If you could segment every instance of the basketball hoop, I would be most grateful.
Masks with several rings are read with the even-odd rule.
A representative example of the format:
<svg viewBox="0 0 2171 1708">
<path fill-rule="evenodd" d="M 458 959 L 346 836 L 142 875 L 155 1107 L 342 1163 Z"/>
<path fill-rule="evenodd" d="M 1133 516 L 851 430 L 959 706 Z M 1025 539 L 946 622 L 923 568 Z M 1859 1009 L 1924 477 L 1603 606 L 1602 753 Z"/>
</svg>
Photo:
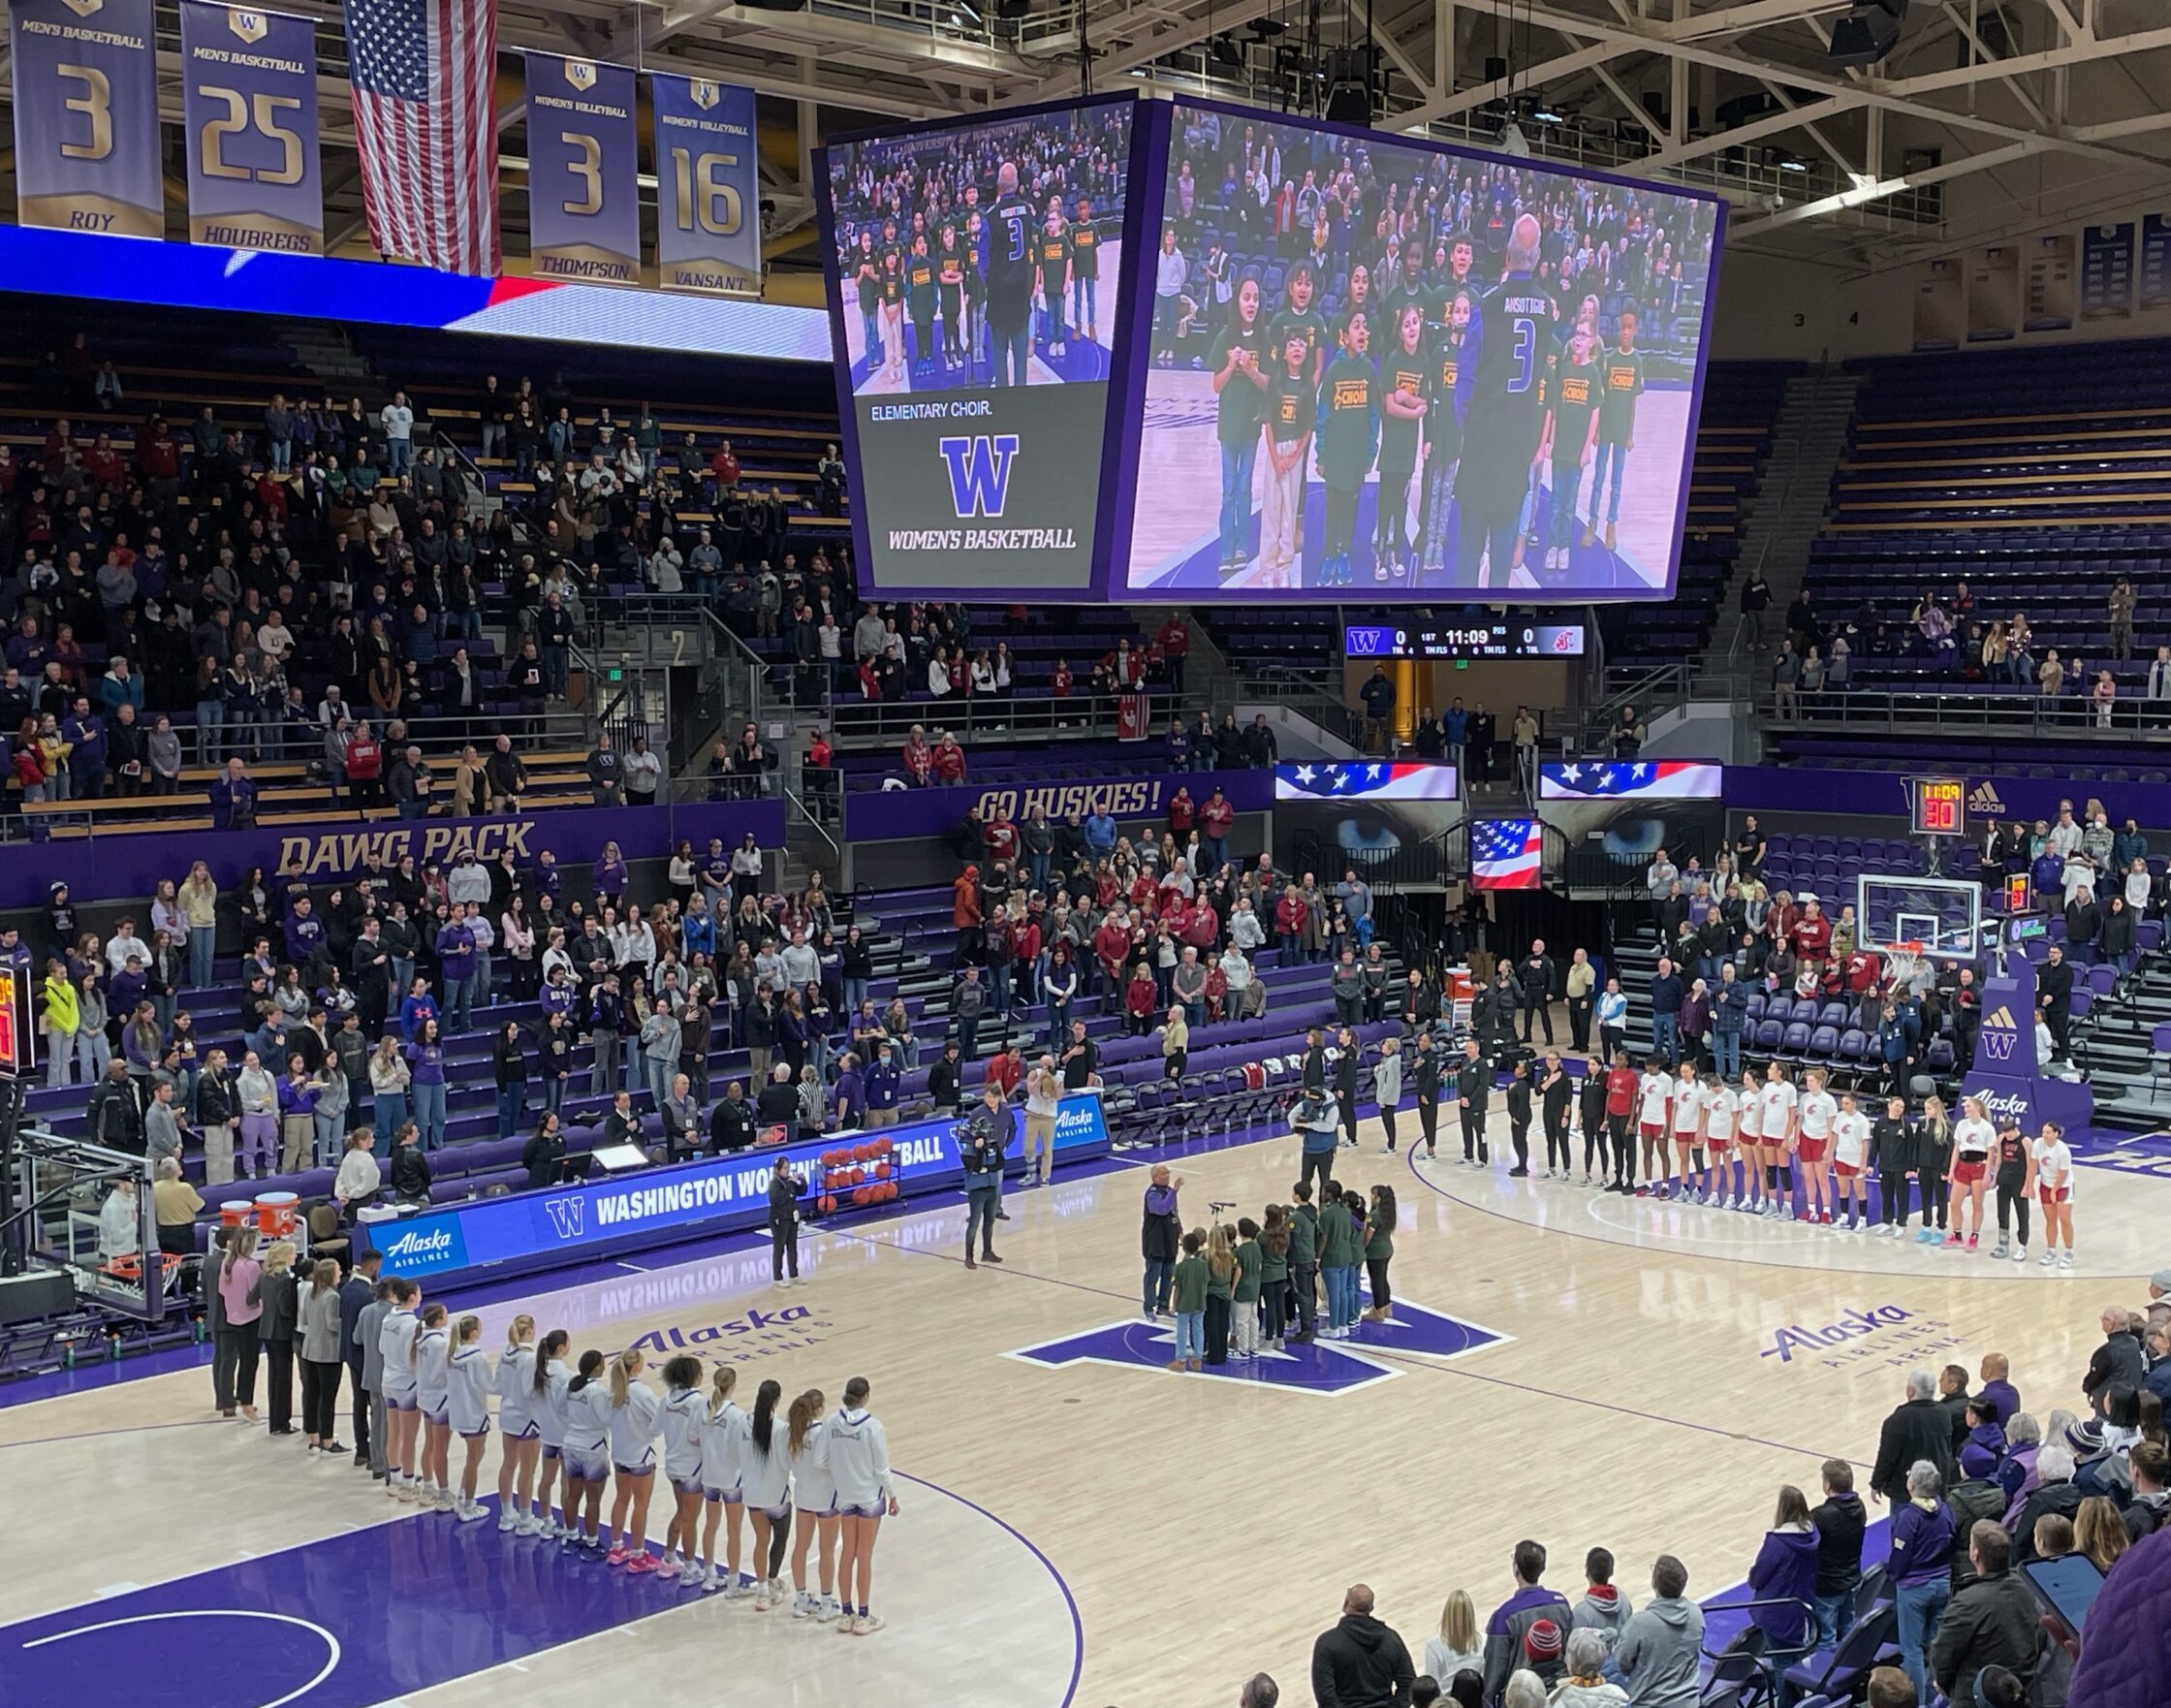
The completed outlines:
<svg viewBox="0 0 2171 1708">
<path fill-rule="evenodd" d="M 1884 970 L 1896 986 L 1911 982 L 1922 964 L 1926 946 L 1924 940 L 1912 938 L 1878 945 L 1884 961 Z"/>
</svg>

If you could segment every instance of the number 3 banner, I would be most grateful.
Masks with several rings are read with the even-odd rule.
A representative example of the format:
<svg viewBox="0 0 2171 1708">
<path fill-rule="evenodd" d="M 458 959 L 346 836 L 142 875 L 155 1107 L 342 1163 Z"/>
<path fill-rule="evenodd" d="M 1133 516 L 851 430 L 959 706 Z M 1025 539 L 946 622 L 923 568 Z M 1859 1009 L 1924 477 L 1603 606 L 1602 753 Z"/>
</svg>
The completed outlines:
<svg viewBox="0 0 2171 1708">
<path fill-rule="evenodd" d="M 314 20 L 275 12 L 231 8 L 202 0 L 182 0 L 179 6 L 191 236 L 193 241 L 248 250 L 322 254 L 324 234 Z"/>
<path fill-rule="evenodd" d="M 759 294 L 762 269 L 755 98 L 752 89 L 685 77 L 649 74 L 658 189 L 660 283 L 667 289 Z"/>
<path fill-rule="evenodd" d="M 164 237 L 153 0 L 12 0 L 13 96 L 19 223 L 26 225 L 155 238 Z"/>
<path fill-rule="evenodd" d="M 535 276 L 597 283 L 639 284 L 642 253 L 638 177 L 638 128 L 635 114 L 636 78 L 632 68 L 530 51 L 526 58 L 530 256 Z"/>
</svg>

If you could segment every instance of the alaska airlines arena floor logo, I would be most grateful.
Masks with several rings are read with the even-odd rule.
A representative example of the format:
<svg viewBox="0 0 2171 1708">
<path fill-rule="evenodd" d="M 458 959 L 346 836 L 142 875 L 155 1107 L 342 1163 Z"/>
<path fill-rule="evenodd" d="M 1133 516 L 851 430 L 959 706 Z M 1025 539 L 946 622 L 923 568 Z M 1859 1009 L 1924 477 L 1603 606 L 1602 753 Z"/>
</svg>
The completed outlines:
<svg viewBox="0 0 2171 1708">
<path fill-rule="evenodd" d="M 1966 1340 L 1947 1319 L 1925 1318 L 1894 1303 L 1848 1310 L 1840 1319 L 1821 1325 L 1788 1324 L 1773 1330 L 1758 1356 L 1792 1365 L 1798 1358 L 1831 1369 L 1872 1370 L 1913 1366 L 1934 1353 L 1961 1347 Z"/>
<path fill-rule="evenodd" d="M 729 1350 L 734 1356 L 744 1357 L 802 1350 L 817 1345 L 834 1326 L 832 1316 L 808 1305 L 795 1305 L 778 1310 L 751 1309 L 742 1315 L 686 1330 L 676 1326 L 645 1332 L 629 1344 L 654 1358 L 683 1350 Z"/>
</svg>

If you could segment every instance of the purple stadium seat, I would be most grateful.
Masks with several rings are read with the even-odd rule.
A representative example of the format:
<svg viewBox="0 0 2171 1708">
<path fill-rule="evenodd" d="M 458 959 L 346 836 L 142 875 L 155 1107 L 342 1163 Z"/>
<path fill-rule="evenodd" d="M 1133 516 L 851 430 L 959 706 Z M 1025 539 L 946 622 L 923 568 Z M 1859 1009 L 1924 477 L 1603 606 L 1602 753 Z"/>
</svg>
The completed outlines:
<svg viewBox="0 0 2171 1708">
<path fill-rule="evenodd" d="M 1811 1029 L 1808 1023 L 1796 1022 L 1786 1026 L 1779 1044 L 1779 1054 L 1798 1059 L 1807 1053 L 1810 1045 Z"/>
</svg>

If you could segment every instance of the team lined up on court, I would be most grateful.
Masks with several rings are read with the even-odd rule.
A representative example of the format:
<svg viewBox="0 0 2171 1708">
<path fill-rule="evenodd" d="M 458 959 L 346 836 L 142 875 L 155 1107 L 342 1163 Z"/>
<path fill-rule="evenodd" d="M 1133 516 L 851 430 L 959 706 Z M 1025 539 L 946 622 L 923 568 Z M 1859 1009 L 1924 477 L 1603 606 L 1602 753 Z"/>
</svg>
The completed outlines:
<svg viewBox="0 0 2171 1708">
<path fill-rule="evenodd" d="M 1809 1068 L 1798 1087 L 1779 1061 L 1732 1081 L 1685 1061 L 1673 1072 L 1654 1055 L 1639 1073 L 1623 1050 L 1609 1066 L 1592 1055 L 1578 1081 L 1558 1051 L 1547 1051 L 1537 1061 L 1516 1060 L 1504 1095 L 1515 1159 L 1511 1179 L 1529 1176 L 1529 1127 L 1541 1124 L 1547 1153 L 1538 1179 L 1574 1180 L 1572 1138 L 1583 1137 L 1582 1186 L 1903 1240 L 1919 1212 L 1915 1243 L 1976 1252 L 1985 1230 L 1987 1197 L 1995 1201 L 1998 1236 L 1991 1257 L 2028 1259 L 2032 1207 L 2039 1206 L 2044 1226 L 2041 1268 L 2072 1267 L 2074 1155 L 2059 1123 L 2047 1123 L 2030 1138 L 2009 1115 L 1994 1123 L 1982 1099 L 1964 1096 L 1958 1122 L 1935 1094 L 1913 1112 L 1905 1100 L 1833 1091 L 1825 1069 Z M 1432 1157 L 1442 1091 L 1460 1106 L 1465 1165 L 1490 1163 L 1486 1127 L 1494 1072 L 1473 1052 L 1457 1079 L 1427 1070 L 1422 1050 L 1416 1083 L 1425 1154 Z"/>
</svg>

